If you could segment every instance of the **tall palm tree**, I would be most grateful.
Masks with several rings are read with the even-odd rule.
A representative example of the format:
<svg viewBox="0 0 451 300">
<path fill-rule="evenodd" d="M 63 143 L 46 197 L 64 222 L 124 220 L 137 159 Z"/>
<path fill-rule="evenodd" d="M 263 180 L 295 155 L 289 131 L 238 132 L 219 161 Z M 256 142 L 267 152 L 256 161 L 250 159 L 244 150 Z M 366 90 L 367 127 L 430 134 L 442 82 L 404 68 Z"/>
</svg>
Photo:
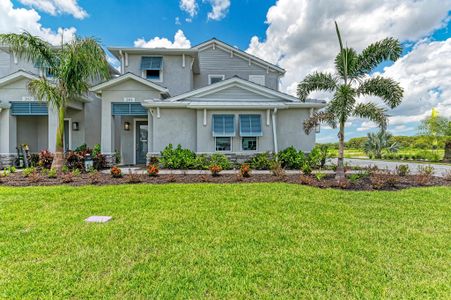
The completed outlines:
<svg viewBox="0 0 451 300">
<path fill-rule="evenodd" d="M 344 153 L 345 123 L 351 117 L 366 118 L 376 123 L 384 130 L 387 125 L 386 109 L 370 102 L 362 103 L 357 103 L 357 98 L 361 96 L 379 96 L 391 109 L 397 106 L 402 102 L 403 90 L 398 83 L 391 79 L 379 76 L 369 77 L 368 74 L 382 62 L 388 60 L 395 61 L 402 55 L 402 48 L 399 41 L 393 38 L 387 38 L 370 45 L 359 54 L 353 48 L 343 47 L 341 35 L 336 21 L 335 26 L 340 48 L 340 52 L 335 59 L 336 74 L 316 72 L 305 77 L 303 81 L 298 84 L 297 95 L 303 102 L 312 91 L 319 90 L 334 92 L 334 96 L 323 111 L 317 112 L 304 122 L 304 129 L 307 134 L 320 123 L 326 123 L 334 128 L 338 127 L 339 149 L 336 179 L 340 181 L 345 180 L 344 167 Z"/>
<path fill-rule="evenodd" d="M 60 47 L 56 47 L 41 39 L 26 32 L 19 34 L 0 34 L 0 44 L 8 45 L 10 49 L 17 57 L 26 59 L 40 66 L 42 70 L 49 71 L 52 75 L 52 79 L 48 79 L 46 76 L 42 75 L 38 78 L 29 82 L 28 86 L 29 92 L 40 101 L 47 101 L 49 105 L 52 105 L 58 113 L 58 123 L 56 137 L 56 145 L 55 154 L 52 166 L 57 169 L 61 169 L 64 164 L 64 119 L 67 105 L 70 100 L 75 100 L 86 95 L 93 81 L 106 79 L 109 75 L 109 69 L 105 53 L 96 39 L 90 38 L 81 38 L 77 37 L 69 42 L 65 43 L 62 41 Z"/>
</svg>

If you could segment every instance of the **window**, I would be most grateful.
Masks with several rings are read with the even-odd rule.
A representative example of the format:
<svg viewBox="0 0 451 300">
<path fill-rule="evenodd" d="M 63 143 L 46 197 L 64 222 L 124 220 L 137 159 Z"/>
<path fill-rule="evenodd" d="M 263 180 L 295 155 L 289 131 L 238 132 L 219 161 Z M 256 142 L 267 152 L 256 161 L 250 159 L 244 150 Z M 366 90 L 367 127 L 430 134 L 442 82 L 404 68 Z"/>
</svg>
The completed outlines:
<svg viewBox="0 0 451 300">
<path fill-rule="evenodd" d="M 224 80 L 225 79 L 225 75 L 208 75 L 209 84 L 213 84 Z"/>
<path fill-rule="evenodd" d="M 257 137 L 243 137 L 242 140 L 242 150 L 245 151 L 256 151 L 257 149 Z"/>
<path fill-rule="evenodd" d="M 255 137 L 262 136 L 261 119 L 261 115 L 255 114 L 249 114 L 247 115 L 241 115 L 239 116 L 240 120 L 240 136 L 243 137 Z"/>
<path fill-rule="evenodd" d="M 213 115 L 212 129 L 212 133 L 214 137 L 230 137 L 235 136 L 234 117 L 234 115 Z"/>
<path fill-rule="evenodd" d="M 265 85 L 265 75 L 249 75 L 249 81 L 253 82 L 260 85 Z"/>
<path fill-rule="evenodd" d="M 231 151 L 232 146 L 231 141 L 231 137 L 217 137 L 215 138 L 216 142 L 216 151 Z"/>
<path fill-rule="evenodd" d="M 141 62 L 141 69 L 143 73 L 143 77 L 147 78 L 146 79 L 158 81 L 162 81 L 162 69 L 163 61 L 162 57 L 142 57 Z"/>
</svg>

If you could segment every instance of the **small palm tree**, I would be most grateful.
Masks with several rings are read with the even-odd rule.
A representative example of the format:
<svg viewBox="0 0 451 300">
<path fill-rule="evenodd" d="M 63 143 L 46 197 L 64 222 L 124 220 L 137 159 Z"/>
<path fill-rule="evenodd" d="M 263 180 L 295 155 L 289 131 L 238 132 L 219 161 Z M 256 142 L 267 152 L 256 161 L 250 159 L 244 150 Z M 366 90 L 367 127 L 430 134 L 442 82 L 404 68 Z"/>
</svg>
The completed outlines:
<svg viewBox="0 0 451 300">
<path fill-rule="evenodd" d="M 372 156 L 378 159 L 382 159 L 382 153 L 384 150 L 388 152 L 396 152 L 400 149 L 397 142 L 391 143 L 392 134 L 384 130 L 380 130 L 379 132 L 375 133 L 368 133 L 368 138 L 364 145 L 364 151 L 367 155 Z"/>
<path fill-rule="evenodd" d="M 363 103 L 357 103 L 357 97 L 362 96 L 379 96 L 391 109 L 397 106 L 402 102 L 403 90 L 398 83 L 391 79 L 378 76 L 369 78 L 368 74 L 382 62 L 388 60 L 395 61 L 402 55 L 402 48 L 398 40 L 390 37 L 370 45 L 359 54 L 352 48 L 344 47 L 338 26 L 335 21 L 336 32 L 341 50 L 335 59 L 336 74 L 316 72 L 305 77 L 303 81 L 298 84 L 297 95 L 303 102 L 312 91 L 319 90 L 334 92 L 333 98 L 323 111 L 317 112 L 304 122 L 304 128 L 307 134 L 320 123 L 327 123 L 335 129 L 338 123 L 339 130 L 338 134 L 339 142 L 338 164 L 337 168 L 336 179 L 340 181 L 345 180 L 344 167 L 344 153 L 345 123 L 351 117 L 366 118 L 376 123 L 384 130 L 387 125 L 386 109 L 382 108 L 371 102 Z"/>
<path fill-rule="evenodd" d="M 438 149 L 438 138 L 444 138 L 445 144 L 445 150 L 444 161 L 451 161 L 451 121 L 446 118 L 440 116 L 438 111 L 434 108 L 432 111 L 431 116 L 422 121 L 419 127 L 419 132 L 431 138 L 432 142 L 433 149 Z"/>
<path fill-rule="evenodd" d="M 93 81 L 106 79 L 109 75 L 109 68 L 104 51 L 96 40 L 92 38 L 77 38 L 67 43 L 62 42 L 60 47 L 54 47 L 47 42 L 27 32 L 19 34 L 0 34 L 0 44 L 4 44 L 9 46 L 11 51 L 19 58 L 24 58 L 40 66 L 41 69 L 51 73 L 53 78 L 50 80 L 45 76 L 41 76 L 37 79 L 30 81 L 28 85 L 29 92 L 33 95 L 40 101 L 46 101 L 56 109 L 58 113 L 58 124 L 56 136 L 56 145 L 55 154 L 52 166 L 60 170 L 64 164 L 64 120 L 67 103 L 71 100 L 75 100 L 86 95 Z"/>
</svg>

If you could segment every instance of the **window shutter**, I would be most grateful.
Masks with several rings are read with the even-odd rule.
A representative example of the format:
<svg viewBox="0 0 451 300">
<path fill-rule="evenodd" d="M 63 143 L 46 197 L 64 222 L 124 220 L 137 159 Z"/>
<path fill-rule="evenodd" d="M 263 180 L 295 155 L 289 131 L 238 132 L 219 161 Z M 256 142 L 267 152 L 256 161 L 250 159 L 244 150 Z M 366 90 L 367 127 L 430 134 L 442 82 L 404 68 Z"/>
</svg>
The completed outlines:
<svg viewBox="0 0 451 300">
<path fill-rule="evenodd" d="M 162 57 L 142 57 L 141 62 L 141 70 L 161 70 L 162 64 Z"/>
<path fill-rule="evenodd" d="M 213 136 L 218 137 L 230 137 L 235 136 L 234 119 L 234 115 L 213 115 Z"/>
<path fill-rule="evenodd" d="M 245 137 L 255 137 L 262 136 L 261 121 L 261 116 L 259 115 L 240 115 L 240 136 Z"/>
<path fill-rule="evenodd" d="M 48 114 L 48 109 L 46 103 L 42 102 L 23 102 L 17 101 L 19 102 L 11 102 L 11 114 L 15 116 L 47 116 Z"/>
<path fill-rule="evenodd" d="M 117 116 L 147 116 L 147 112 L 145 108 L 139 103 L 113 103 L 112 106 L 112 115 Z"/>
</svg>

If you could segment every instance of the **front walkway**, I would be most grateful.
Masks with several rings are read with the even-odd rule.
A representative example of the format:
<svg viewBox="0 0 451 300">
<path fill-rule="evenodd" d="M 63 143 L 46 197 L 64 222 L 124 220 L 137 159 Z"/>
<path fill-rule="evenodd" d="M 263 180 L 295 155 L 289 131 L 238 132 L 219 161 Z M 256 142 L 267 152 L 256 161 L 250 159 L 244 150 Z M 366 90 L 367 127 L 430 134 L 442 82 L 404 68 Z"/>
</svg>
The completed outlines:
<svg viewBox="0 0 451 300">
<path fill-rule="evenodd" d="M 430 163 L 431 164 L 425 163 L 405 162 L 376 160 L 364 159 L 357 159 L 345 158 L 344 162 L 352 166 L 363 167 L 376 166 L 380 169 L 387 169 L 391 171 L 396 171 L 396 166 L 401 165 L 408 165 L 410 170 L 412 174 L 418 173 L 418 167 L 420 166 L 424 167 L 429 165 L 433 167 L 435 176 L 443 177 L 446 172 L 451 172 L 451 165 L 438 164 Z M 331 160 L 334 164 L 338 163 L 336 159 Z"/>
</svg>

